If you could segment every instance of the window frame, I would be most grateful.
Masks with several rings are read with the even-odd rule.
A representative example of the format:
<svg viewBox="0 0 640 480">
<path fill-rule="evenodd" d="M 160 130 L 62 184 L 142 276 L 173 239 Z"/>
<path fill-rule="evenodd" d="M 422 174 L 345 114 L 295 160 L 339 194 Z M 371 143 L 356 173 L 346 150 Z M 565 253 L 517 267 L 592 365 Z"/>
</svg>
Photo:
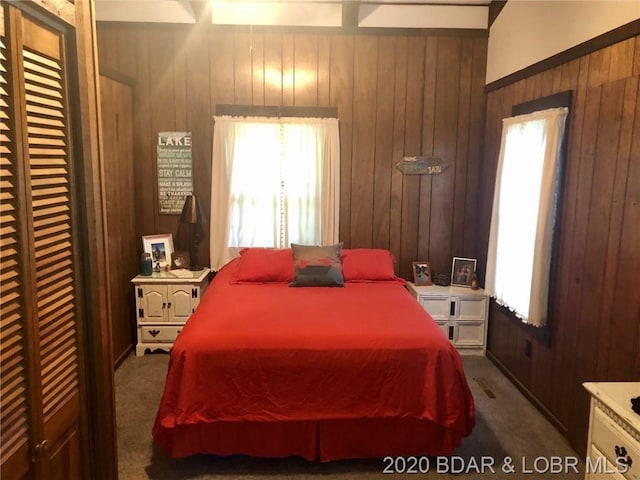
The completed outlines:
<svg viewBox="0 0 640 480">
<path fill-rule="evenodd" d="M 557 213 L 553 229 L 551 260 L 549 276 L 549 294 L 547 310 L 548 314 L 546 324 L 542 326 L 535 326 L 524 322 L 512 311 L 506 306 L 499 304 L 495 299 L 491 298 L 491 302 L 504 316 L 524 330 L 527 335 L 536 339 L 547 346 L 551 344 L 551 331 L 554 319 L 552 315 L 555 309 L 557 295 L 556 291 L 558 272 L 557 262 L 560 245 L 560 232 L 562 225 L 565 183 L 565 173 L 567 166 L 568 143 L 573 97 L 573 90 L 568 90 L 559 93 L 522 103 L 513 105 L 511 113 L 512 116 L 527 114 L 553 108 L 567 107 L 569 111 L 566 120 L 560 151 L 560 162 L 556 208 Z"/>
<path fill-rule="evenodd" d="M 255 117 L 255 119 L 278 119 L 280 123 L 296 123 L 296 119 L 309 119 L 309 123 L 319 123 L 328 125 L 323 150 L 327 159 L 327 168 L 323 168 L 322 183 L 328 193 L 327 202 L 322 202 L 326 207 L 321 208 L 322 228 L 321 236 L 323 244 L 336 243 L 339 235 L 340 193 L 340 174 L 341 170 L 340 159 L 340 121 L 337 107 L 301 107 L 237 105 L 216 104 L 215 109 L 216 114 L 212 117 L 214 124 L 213 131 L 212 173 L 211 182 L 212 186 L 211 205 L 225 205 L 230 201 L 229 175 L 227 162 L 223 160 L 224 156 L 224 140 L 217 141 L 218 117 L 238 118 Z M 228 230 L 230 218 L 224 207 L 224 212 L 210 221 L 210 250 L 212 266 L 217 269 L 238 255 L 238 247 L 229 247 L 228 239 L 223 238 Z M 226 179 L 221 186 L 218 182 L 221 179 Z M 219 188 L 212 188 L 216 184 Z"/>
</svg>

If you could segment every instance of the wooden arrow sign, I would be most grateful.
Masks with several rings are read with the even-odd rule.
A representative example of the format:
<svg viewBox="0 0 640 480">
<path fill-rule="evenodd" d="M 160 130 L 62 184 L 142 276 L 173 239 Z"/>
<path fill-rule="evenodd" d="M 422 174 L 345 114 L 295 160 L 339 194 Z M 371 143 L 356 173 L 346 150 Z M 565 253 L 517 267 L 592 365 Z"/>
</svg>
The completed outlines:
<svg viewBox="0 0 640 480">
<path fill-rule="evenodd" d="M 421 175 L 426 174 L 428 175 L 441 174 L 449 165 L 441 159 L 436 157 L 414 156 L 403 157 L 395 166 L 405 175 Z"/>
</svg>

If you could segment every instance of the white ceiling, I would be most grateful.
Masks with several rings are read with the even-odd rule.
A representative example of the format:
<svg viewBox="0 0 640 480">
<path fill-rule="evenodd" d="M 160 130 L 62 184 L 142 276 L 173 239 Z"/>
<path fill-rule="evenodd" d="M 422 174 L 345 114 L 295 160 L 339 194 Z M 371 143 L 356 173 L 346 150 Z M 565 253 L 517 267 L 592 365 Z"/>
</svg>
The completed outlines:
<svg viewBox="0 0 640 480">
<path fill-rule="evenodd" d="M 363 27 L 398 28 L 441 28 L 484 29 L 488 28 L 488 12 L 490 0 L 435 0 L 430 2 L 423 0 L 362 0 L 358 6 L 358 26 Z M 336 0 L 209 0 L 211 4 L 212 24 L 241 25 L 312 26 L 337 27 L 342 25 L 343 2 Z M 199 1 L 175 0 L 96 0 L 96 14 L 99 21 L 178 23 L 195 23 L 197 11 L 201 5 Z M 345 0 L 345 4 L 349 6 L 349 0 Z"/>
</svg>

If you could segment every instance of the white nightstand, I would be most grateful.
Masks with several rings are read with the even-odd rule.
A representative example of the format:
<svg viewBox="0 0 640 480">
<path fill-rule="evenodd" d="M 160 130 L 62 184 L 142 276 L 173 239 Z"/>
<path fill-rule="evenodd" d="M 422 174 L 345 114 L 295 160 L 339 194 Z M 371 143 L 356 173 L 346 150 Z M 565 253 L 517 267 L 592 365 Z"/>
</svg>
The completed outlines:
<svg viewBox="0 0 640 480">
<path fill-rule="evenodd" d="M 462 287 L 432 285 L 428 286 L 417 286 L 412 283 L 408 283 L 408 289 L 413 294 L 424 309 L 429 313 L 451 341 L 461 353 L 476 354 L 484 355 L 486 351 L 487 324 L 488 308 L 488 299 L 483 289 L 474 290 Z"/>
<path fill-rule="evenodd" d="M 150 276 L 139 275 L 130 280 L 134 285 L 134 292 L 136 303 L 137 334 L 136 356 L 144 355 L 147 349 L 151 350 L 159 349 L 169 351 L 182 328 L 196 308 L 209 283 L 209 268 L 198 271 L 188 272 L 185 277 L 178 277 L 168 272 L 155 272 Z"/>
<path fill-rule="evenodd" d="M 586 479 L 591 480 L 601 479 L 640 480 L 640 416 L 632 410 L 631 399 L 640 396 L 640 382 L 589 382 L 582 385 L 591 395 L 591 400 L 587 454 Z"/>
</svg>

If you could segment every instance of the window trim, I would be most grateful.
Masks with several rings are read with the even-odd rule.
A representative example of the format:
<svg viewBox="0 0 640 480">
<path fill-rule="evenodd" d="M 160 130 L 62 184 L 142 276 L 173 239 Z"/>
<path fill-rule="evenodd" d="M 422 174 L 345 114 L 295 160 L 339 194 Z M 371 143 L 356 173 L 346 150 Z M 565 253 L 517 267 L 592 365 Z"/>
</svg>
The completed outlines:
<svg viewBox="0 0 640 480">
<path fill-rule="evenodd" d="M 281 117 L 338 118 L 338 107 L 301 107 L 297 106 L 253 105 L 215 104 L 215 116 L 225 116 L 223 115 L 243 117 L 241 116 L 272 117 L 277 118 Z"/>
</svg>

